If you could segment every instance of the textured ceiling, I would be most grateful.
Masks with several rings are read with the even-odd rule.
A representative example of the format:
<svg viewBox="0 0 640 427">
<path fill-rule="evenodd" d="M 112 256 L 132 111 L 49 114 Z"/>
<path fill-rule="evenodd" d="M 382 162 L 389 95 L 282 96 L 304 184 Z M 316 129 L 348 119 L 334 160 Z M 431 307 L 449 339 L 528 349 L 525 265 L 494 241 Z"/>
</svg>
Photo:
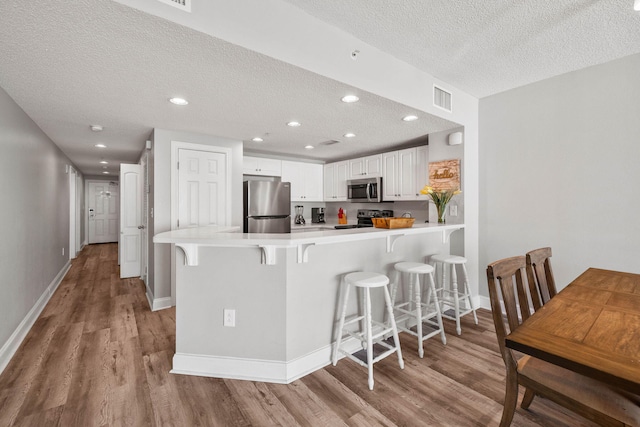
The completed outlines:
<svg viewBox="0 0 640 427">
<path fill-rule="evenodd" d="M 330 160 L 393 147 L 458 125 L 361 90 L 112 1 L 98 0 L 32 0 L 20 2 L 0 1 L 0 85 L 85 174 L 94 175 L 103 172 L 98 160 L 108 160 L 110 173 L 117 173 L 119 162 L 136 162 L 153 127 L 215 135 L 245 141 L 245 149 L 325 160 Z M 485 1 L 384 1 L 380 0 L 338 1 L 291 0 L 282 7 L 301 7 L 309 14 L 338 27 L 370 44 L 471 94 L 482 96 L 640 51 L 640 15 L 631 11 L 631 1 L 537 1 L 533 2 Z M 173 95 L 189 99 L 189 107 L 178 107 L 166 102 Z M 362 101 L 348 105 L 338 101 L 346 93 L 357 93 Z M 420 121 L 405 123 L 399 118 L 410 113 L 421 115 Z M 268 143 L 260 145 L 250 142 L 253 136 L 267 136 Z M 102 124 L 106 130 L 95 134 L 88 129 L 90 124 Z M 304 124 L 294 130 L 283 125 L 291 119 Z M 101 152 L 93 147 L 97 141 L 109 146 Z M 350 141 L 342 136 L 346 131 L 358 134 Z M 316 145 L 315 150 L 304 150 L 306 144 Z M 324 145 L 329 140 L 339 140 L 340 144 Z"/>
<path fill-rule="evenodd" d="M 474 96 L 480 98 L 537 81 L 640 52 L 640 13 L 633 11 L 633 0 L 536 0 L 532 1 L 496 0 L 468 0 L 462 1 L 440 0 L 349 0 L 285 0 L 321 20 L 327 22 L 384 51 Z"/>
</svg>

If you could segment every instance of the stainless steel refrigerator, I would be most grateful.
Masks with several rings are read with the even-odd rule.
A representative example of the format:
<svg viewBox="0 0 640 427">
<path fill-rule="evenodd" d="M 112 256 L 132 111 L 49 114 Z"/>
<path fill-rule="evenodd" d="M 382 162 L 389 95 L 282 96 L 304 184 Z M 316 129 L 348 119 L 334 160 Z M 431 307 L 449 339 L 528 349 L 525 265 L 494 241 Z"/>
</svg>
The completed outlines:
<svg viewBox="0 0 640 427">
<path fill-rule="evenodd" d="M 244 233 L 291 233 L 290 202 L 290 182 L 262 181 L 244 181 L 244 196 L 243 200 L 244 208 Z"/>
</svg>

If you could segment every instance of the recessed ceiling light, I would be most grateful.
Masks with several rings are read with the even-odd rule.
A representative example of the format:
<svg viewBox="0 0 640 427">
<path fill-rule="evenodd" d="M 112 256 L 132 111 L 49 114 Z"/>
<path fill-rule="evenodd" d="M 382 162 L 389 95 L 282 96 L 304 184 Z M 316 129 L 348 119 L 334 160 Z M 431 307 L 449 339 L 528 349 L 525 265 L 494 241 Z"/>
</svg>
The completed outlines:
<svg viewBox="0 0 640 427">
<path fill-rule="evenodd" d="M 100 125 L 90 125 L 90 129 L 94 132 L 99 132 L 103 130 L 103 127 Z"/>
<path fill-rule="evenodd" d="M 188 102 L 186 99 L 174 97 L 175 98 L 170 98 L 169 101 L 175 105 L 184 106 L 188 104 Z"/>
<path fill-rule="evenodd" d="M 342 102 L 349 103 L 353 103 L 359 101 L 359 97 L 355 95 L 347 95 L 341 98 Z"/>
<path fill-rule="evenodd" d="M 104 171 L 101 173 L 105 174 L 109 174 L 109 172 L 108 171 Z"/>
<path fill-rule="evenodd" d="M 314 146 L 310 145 L 306 145 L 305 148 L 305 149 L 310 150 L 310 149 L 314 149 Z"/>
<path fill-rule="evenodd" d="M 100 144 L 95 144 L 95 147 L 100 148 L 106 148 L 106 145 L 99 143 Z"/>
<path fill-rule="evenodd" d="M 257 137 L 256 137 L 251 140 L 254 142 L 262 142 L 264 141 L 263 138 Z"/>
<path fill-rule="evenodd" d="M 418 117 L 414 115 L 408 115 L 404 117 L 403 116 L 402 120 L 407 122 L 414 121 L 418 119 Z"/>
<path fill-rule="evenodd" d="M 300 123 L 296 121 L 291 121 L 287 123 L 288 126 L 293 127 L 297 127 L 301 126 L 301 123 Z"/>
<path fill-rule="evenodd" d="M 636 11 L 640 11 L 640 0 L 635 0 L 634 5 L 634 10 Z"/>
<path fill-rule="evenodd" d="M 348 138 L 352 138 L 356 136 L 354 133 L 346 133 L 345 132 L 344 137 Z"/>
<path fill-rule="evenodd" d="M 108 164 L 108 161 L 103 160 L 98 163 L 102 164 L 106 164 L 104 165 Z"/>
</svg>

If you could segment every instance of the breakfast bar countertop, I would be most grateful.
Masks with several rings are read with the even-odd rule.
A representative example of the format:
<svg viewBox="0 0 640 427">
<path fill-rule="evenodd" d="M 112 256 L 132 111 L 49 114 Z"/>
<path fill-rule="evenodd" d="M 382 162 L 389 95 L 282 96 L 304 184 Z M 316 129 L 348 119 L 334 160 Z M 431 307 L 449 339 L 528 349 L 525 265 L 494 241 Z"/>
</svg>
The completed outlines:
<svg viewBox="0 0 640 427">
<path fill-rule="evenodd" d="M 415 224 L 409 228 L 389 229 L 370 227 L 336 230 L 330 225 L 322 225 L 321 229 L 315 231 L 297 232 L 304 227 L 315 228 L 321 228 L 315 225 L 301 226 L 291 233 L 244 233 L 238 232 L 241 227 L 203 227 L 174 230 L 160 233 L 154 236 L 154 243 L 191 244 L 197 244 L 207 246 L 241 246 L 274 245 L 281 247 L 293 247 L 298 245 L 311 243 L 318 244 L 325 244 L 381 238 L 389 236 L 408 235 L 440 232 L 449 234 L 454 231 L 465 227 L 464 224 L 447 224 L 425 223 L 423 224 Z"/>
<path fill-rule="evenodd" d="M 442 224 L 426 223 L 407 228 L 386 229 L 372 227 L 344 229 L 322 229 L 315 231 L 272 234 L 264 233 L 250 233 L 230 232 L 233 227 L 206 227 L 175 230 L 156 234 L 153 239 L 154 243 L 165 243 L 174 244 L 183 250 L 186 257 L 186 264 L 192 266 L 198 265 L 200 249 L 204 247 L 224 247 L 228 248 L 247 247 L 256 247 L 261 249 L 263 255 L 261 259 L 262 264 L 273 265 L 277 263 L 275 255 L 277 249 L 286 248 L 297 248 L 297 263 L 308 263 L 308 248 L 313 246 L 379 239 L 385 239 L 387 253 L 393 252 L 396 241 L 403 236 L 426 234 L 441 233 L 441 240 L 444 244 L 454 231 L 464 228 L 464 224 Z"/>
</svg>

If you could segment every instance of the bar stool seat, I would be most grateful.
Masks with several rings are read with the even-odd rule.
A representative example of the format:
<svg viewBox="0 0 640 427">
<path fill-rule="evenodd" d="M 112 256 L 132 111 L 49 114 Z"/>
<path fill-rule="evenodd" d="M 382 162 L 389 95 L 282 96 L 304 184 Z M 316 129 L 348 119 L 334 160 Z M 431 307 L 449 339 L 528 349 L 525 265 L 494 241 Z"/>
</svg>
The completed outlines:
<svg viewBox="0 0 640 427">
<path fill-rule="evenodd" d="M 478 323 L 477 314 L 470 295 L 466 265 L 467 259 L 461 256 L 445 254 L 437 254 L 430 257 L 430 264 L 437 270 L 439 264 L 441 267 L 441 280 L 437 288 L 440 298 L 442 317 L 456 321 L 456 334 L 461 335 L 460 317 L 473 312 L 474 321 L 477 326 Z M 456 269 L 457 264 L 461 266 L 463 277 L 463 282 L 460 290 L 458 283 Z M 447 283 L 447 267 L 449 267 L 450 275 L 450 281 Z M 445 310 L 446 306 L 450 309 Z"/>
<path fill-rule="evenodd" d="M 395 319 L 399 329 L 417 337 L 418 341 L 418 352 L 420 357 L 424 357 L 424 350 L 423 341 L 440 333 L 442 343 L 446 345 L 446 338 L 442 322 L 442 318 L 433 276 L 434 268 L 429 264 L 413 262 L 400 262 L 393 265 L 397 273 L 395 282 L 392 287 L 391 296 L 392 303 L 396 312 L 400 313 Z M 409 287 L 408 298 L 401 302 L 395 303 L 398 288 L 400 285 L 402 273 L 409 273 Z M 428 284 L 426 302 L 422 302 L 422 295 L 423 291 L 420 281 L 420 275 L 428 275 Z M 415 331 L 407 325 L 415 320 Z M 430 331 L 423 334 L 425 327 Z"/>
<path fill-rule="evenodd" d="M 347 274 L 344 278 L 344 285 L 343 300 L 337 333 L 337 337 L 333 347 L 332 364 L 336 366 L 338 359 L 338 352 L 343 354 L 360 365 L 368 368 L 368 386 L 371 391 L 374 385 L 373 374 L 373 364 L 396 352 L 400 368 L 404 370 L 404 365 L 388 287 L 389 278 L 382 274 L 367 272 L 356 272 Z M 389 322 L 385 323 L 373 321 L 371 311 L 371 297 L 370 290 L 376 288 L 382 288 Z M 346 315 L 349 293 L 351 286 L 362 289 L 364 294 L 364 314 L 357 314 L 347 320 Z M 344 335 L 359 340 L 362 344 L 364 351 L 352 354 L 342 349 Z M 355 332 L 344 327 L 355 323 L 361 323 L 361 330 Z M 393 337 L 393 344 L 383 338 L 390 333 Z M 382 352 L 378 353 L 378 348 L 382 348 Z"/>
</svg>

